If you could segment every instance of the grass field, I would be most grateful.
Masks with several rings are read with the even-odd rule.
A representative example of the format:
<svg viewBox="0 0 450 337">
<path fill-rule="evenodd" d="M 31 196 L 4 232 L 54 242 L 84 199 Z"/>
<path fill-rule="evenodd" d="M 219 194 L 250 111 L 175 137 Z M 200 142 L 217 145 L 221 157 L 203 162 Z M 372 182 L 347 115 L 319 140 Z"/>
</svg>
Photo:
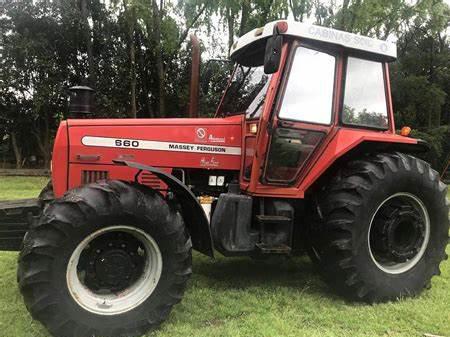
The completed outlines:
<svg viewBox="0 0 450 337">
<path fill-rule="evenodd" d="M 424 336 L 425 333 L 450 337 L 450 260 L 442 264 L 442 276 L 434 279 L 432 289 L 424 292 L 419 298 L 402 300 L 394 303 L 371 305 L 350 303 L 333 294 L 312 269 L 312 265 L 307 258 L 258 262 L 245 258 L 218 258 L 214 261 L 195 253 L 194 258 L 194 273 L 182 303 L 176 306 L 169 319 L 159 331 L 149 336 L 162 337 L 212 336 L 249 337 L 309 337 L 322 336 L 375 337 L 379 336 L 402 337 Z M 16 284 L 16 253 L 0 253 L 0 337 L 43 337 L 49 335 L 40 324 L 32 320 L 25 308 Z M 43 178 L 24 178 L 0 177 L 0 199 L 35 197 L 47 181 Z"/>
</svg>

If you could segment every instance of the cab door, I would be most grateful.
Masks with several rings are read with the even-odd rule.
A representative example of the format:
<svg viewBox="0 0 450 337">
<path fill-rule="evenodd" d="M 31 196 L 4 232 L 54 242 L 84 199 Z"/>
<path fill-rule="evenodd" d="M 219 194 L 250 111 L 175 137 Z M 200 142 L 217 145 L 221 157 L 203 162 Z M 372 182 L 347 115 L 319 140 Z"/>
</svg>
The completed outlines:
<svg viewBox="0 0 450 337">
<path fill-rule="evenodd" d="M 267 152 L 261 181 L 262 185 L 292 185 L 299 180 L 302 173 L 316 150 L 331 131 L 334 123 L 334 112 L 336 103 L 334 97 L 334 93 L 336 85 L 337 52 L 320 49 L 307 45 L 297 43 L 293 46 L 289 60 L 287 75 L 282 84 L 269 129 L 269 147 Z"/>
</svg>

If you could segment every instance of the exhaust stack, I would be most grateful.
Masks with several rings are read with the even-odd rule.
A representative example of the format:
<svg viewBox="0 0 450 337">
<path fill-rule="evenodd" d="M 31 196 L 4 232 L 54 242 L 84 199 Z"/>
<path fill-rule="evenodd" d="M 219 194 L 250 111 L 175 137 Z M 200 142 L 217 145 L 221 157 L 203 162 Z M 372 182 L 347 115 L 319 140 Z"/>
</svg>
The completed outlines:
<svg viewBox="0 0 450 337">
<path fill-rule="evenodd" d="M 87 118 L 91 117 L 94 113 L 94 95 L 95 91 L 91 88 L 87 86 L 74 86 L 69 88 L 69 95 L 70 99 L 69 106 L 69 118 Z"/>
</svg>

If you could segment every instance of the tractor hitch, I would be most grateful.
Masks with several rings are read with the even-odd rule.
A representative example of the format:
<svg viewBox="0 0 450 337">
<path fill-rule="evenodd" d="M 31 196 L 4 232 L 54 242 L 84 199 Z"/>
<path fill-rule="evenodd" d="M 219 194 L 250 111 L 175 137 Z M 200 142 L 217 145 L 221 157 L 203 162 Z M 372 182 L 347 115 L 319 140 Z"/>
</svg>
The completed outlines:
<svg viewBox="0 0 450 337">
<path fill-rule="evenodd" d="M 19 251 L 23 238 L 29 227 L 34 217 L 40 214 L 41 210 L 40 204 L 38 199 L 24 199 L 20 200 L 14 200 L 0 201 L 0 251 Z"/>
</svg>

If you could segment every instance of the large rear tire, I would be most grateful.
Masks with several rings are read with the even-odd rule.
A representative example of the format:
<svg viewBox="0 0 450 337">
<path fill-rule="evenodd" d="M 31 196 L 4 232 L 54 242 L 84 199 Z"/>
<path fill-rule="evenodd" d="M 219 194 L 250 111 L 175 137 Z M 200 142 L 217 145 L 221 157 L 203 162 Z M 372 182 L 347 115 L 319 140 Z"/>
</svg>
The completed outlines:
<svg viewBox="0 0 450 337">
<path fill-rule="evenodd" d="M 87 185 L 70 191 L 47 206 L 37 224 L 33 226 L 24 238 L 24 245 L 19 257 L 18 282 L 27 308 L 34 318 L 42 322 L 52 334 L 59 337 L 118 336 L 138 336 L 156 327 L 166 319 L 173 305 L 180 301 L 191 273 L 191 241 L 179 213 L 164 200 L 159 193 L 147 188 L 118 181 L 108 181 Z"/>
<path fill-rule="evenodd" d="M 437 173 L 425 162 L 412 156 L 399 153 L 386 153 L 361 158 L 350 162 L 342 168 L 320 193 L 317 204 L 317 213 L 320 220 L 311 231 L 312 239 L 310 254 L 321 269 L 328 283 L 349 298 L 371 302 L 386 301 L 419 294 L 423 289 L 430 286 L 432 276 L 440 274 L 439 265 L 447 256 L 445 252 L 449 232 L 448 203 L 446 199 L 447 187 L 440 181 Z"/>
</svg>

